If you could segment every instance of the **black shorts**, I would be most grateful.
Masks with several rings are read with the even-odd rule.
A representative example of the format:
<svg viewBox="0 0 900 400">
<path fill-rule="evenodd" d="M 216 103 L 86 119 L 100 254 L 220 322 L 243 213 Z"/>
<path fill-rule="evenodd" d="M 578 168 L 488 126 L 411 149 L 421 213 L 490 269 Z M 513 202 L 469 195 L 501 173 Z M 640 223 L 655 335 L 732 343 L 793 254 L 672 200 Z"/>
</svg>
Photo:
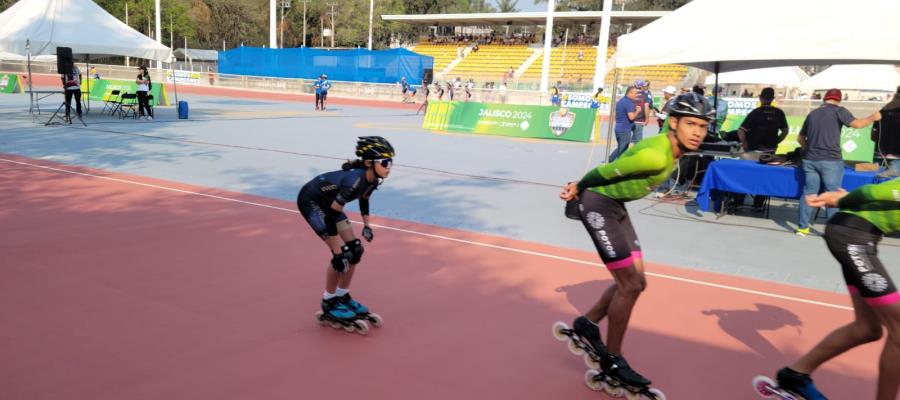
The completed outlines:
<svg viewBox="0 0 900 400">
<path fill-rule="evenodd" d="M 342 212 L 336 217 L 334 223 L 330 224 L 326 223 L 326 218 L 325 213 L 321 206 L 314 200 L 306 186 L 304 186 L 299 193 L 297 201 L 299 211 L 310 226 L 323 240 L 330 236 L 336 236 L 338 233 L 336 223 L 347 219 L 346 214 Z"/>
<path fill-rule="evenodd" d="M 841 264 L 844 278 L 850 292 L 859 294 L 870 306 L 881 306 L 900 302 L 900 297 L 889 275 L 877 255 L 877 245 L 883 235 L 877 228 L 864 219 L 854 215 L 845 213 L 838 213 L 827 222 L 824 238 L 831 253 Z"/>
<path fill-rule="evenodd" d="M 598 251 L 601 258 L 608 269 L 612 270 L 630 267 L 634 265 L 636 259 L 642 259 L 640 244 L 623 202 L 615 200 L 586 189 L 581 196 L 580 212 L 582 221 Z"/>
</svg>

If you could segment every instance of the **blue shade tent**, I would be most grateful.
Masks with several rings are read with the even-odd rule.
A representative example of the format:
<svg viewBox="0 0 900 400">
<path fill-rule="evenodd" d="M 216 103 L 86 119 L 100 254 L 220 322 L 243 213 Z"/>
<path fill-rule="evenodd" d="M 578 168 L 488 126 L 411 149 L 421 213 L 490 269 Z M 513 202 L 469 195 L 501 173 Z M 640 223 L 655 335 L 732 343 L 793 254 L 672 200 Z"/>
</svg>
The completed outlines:
<svg viewBox="0 0 900 400">
<path fill-rule="evenodd" d="M 420 55 L 405 49 L 370 51 L 365 49 L 343 50 L 330 50 L 307 48 L 276 49 L 247 47 L 240 47 L 219 53 L 219 72 L 223 74 L 313 79 L 322 74 L 327 74 L 330 80 L 381 83 L 397 83 L 402 76 L 412 83 L 422 82 L 424 69 L 433 68 L 433 57 Z"/>
</svg>

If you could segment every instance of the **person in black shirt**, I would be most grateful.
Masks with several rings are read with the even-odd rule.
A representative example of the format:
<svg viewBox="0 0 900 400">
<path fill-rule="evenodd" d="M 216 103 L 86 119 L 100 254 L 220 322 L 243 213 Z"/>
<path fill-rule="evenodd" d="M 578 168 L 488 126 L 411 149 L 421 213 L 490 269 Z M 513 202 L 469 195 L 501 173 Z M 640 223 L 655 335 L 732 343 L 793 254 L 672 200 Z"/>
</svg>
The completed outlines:
<svg viewBox="0 0 900 400">
<path fill-rule="evenodd" d="M 900 87 L 898 87 L 892 101 L 890 102 L 880 110 L 882 117 L 881 123 L 874 124 L 871 134 L 871 138 L 875 143 L 875 155 L 881 157 L 888 166 L 888 176 L 900 176 Z"/>
<path fill-rule="evenodd" d="M 761 106 L 751 111 L 747 116 L 740 127 L 738 135 L 742 146 L 745 151 L 758 151 L 774 153 L 780 142 L 784 140 L 790 130 L 783 111 L 771 105 L 775 96 L 773 88 L 767 87 L 762 90 L 759 97 Z"/>
</svg>

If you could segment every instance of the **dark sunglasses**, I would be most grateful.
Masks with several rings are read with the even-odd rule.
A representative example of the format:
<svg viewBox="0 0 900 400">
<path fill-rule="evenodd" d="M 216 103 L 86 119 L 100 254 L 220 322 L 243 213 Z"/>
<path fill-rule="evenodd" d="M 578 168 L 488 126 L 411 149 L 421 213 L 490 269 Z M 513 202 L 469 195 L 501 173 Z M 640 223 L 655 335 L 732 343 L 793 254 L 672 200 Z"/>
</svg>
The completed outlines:
<svg viewBox="0 0 900 400">
<path fill-rule="evenodd" d="M 375 160 L 372 161 L 380 163 L 382 167 L 387 168 L 391 168 L 392 164 L 392 159 L 388 158 L 387 159 Z"/>
</svg>

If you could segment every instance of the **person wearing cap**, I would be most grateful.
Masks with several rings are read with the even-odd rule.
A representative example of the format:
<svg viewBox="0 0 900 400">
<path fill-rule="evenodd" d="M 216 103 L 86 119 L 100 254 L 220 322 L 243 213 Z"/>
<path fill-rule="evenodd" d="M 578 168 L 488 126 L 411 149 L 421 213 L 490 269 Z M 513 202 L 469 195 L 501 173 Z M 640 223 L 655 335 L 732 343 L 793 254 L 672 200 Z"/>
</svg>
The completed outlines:
<svg viewBox="0 0 900 400">
<path fill-rule="evenodd" d="M 869 125 L 881 119 L 881 113 L 877 112 L 865 118 L 859 119 L 855 118 L 850 111 L 840 105 L 842 94 L 839 89 L 830 89 L 825 94 L 823 104 L 808 114 L 799 133 L 798 140 L 804 151 L 802 165 L 804 177 L 803 197 L 820 194 L 823 188 L 825 192 L 833 192 L 839 190 L 844 174 L 844 167 L 840 142 L 842 126 L 846 126 L 859 129 Z M 810 231 L 810 224 L 813 208 L 804 201 L 800 201 L 798 227 L 795 232 L 798 236 L 807 236 Z M 826 208 L 826 214 L 829 219 L 838 211 L 834 208 Z"/>
<path fill-rule="evenodd" d="M 313 85 L 315 89 L 315 94 L 316 98 L 315 109 L 318 110 L 324 110 L 324 100 L 322 96 L 322 91 L 326 76 L 325 74 L 322 74 L 314 83 Z"/>
<path fill-rule="evenodd" d="M 639 142 L 643 139 L 643 130 L 647 123 L 650 116 L 650 111 L 652 107 L 652 96 L 647 88 L 649 84 L 647 81 L 641 80 L 635 80 L 633 87 L 637 88 L 635 103 L 638 106 L 639 110 L 634 119 L 634 123 L 632 124 L 631 143 L 635 144 Z"/>
<path fill-rule="evenodd" d="M 784 111 L 771 105 L 776 95 L 772 87 L 766 87 L 761 92 L 759 98 L 760 106 L 749 113 L 738 130 L 738 138 L 744 151 L 756 151 L 774 154 L 778 146 L 786 137 L 789 132 L 789 127 Z M 758 212 L 762 211 L 767 197 L 759 195 L 753 195 L 753 209 Z M 735 198 L 735 205 L 743 204 L 745 195 L 739 193 Z"/>
<path fill-rule="evenodd" d="M 766 87 L 761 92 L 759 96 L 760 106 L 749 113 L 739 128 L 738 136 L 744 151 L 758 151 L 774 153 L 778 146 L 786 137 L 789 132 L 789 128 L 785 114 L 781 109 L 771 106 L 775 96 L 774 88 Z"/>
<path fill-rule="evenodd" d="M 661 109 L 656 111 L 657 113 L 657 121 L 659 125 L 660 129 L 662 129 L 667 118 L 673 101 L 677 90 L 675 87 L 670 85 L 666 87 L 663 91 L 663 99 L 664 103 Z"/>
</svg>

